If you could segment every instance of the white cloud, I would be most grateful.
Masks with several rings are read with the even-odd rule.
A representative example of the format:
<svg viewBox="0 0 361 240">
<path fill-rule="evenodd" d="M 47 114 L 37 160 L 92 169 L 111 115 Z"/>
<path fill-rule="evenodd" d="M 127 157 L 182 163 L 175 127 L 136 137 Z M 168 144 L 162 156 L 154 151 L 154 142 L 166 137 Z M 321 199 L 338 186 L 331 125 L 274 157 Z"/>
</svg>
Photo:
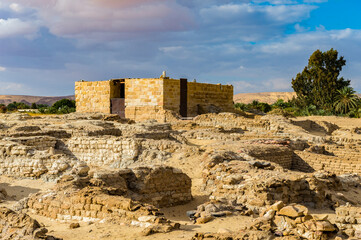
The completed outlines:
<svg viewBox="0 0 361 240">
<path fill-rule="evenodd" d="M 236 82 L 231 82 L 226 84 L 232 84 L 234 88 L 234 92 L 236 93 L 243 92 L 257 91 L 258 87 L 258 86 L 247 81 L 234 81 Z"/>
<path fill-rule="evenodd" d="M 274 78 L 276 79 L 271 79 L 264 82 L 264 84 L 267 88 L 272 90 L 273 91 L 278 91 L 290 89 L 291 85 L 290 79 L 280 78 Z"/>
<path fill-rule="evenodd" d="M 0 66 L 0 72 L 2 72 L 6 71 L 6 68 L 4 67 Z"/>
<path fill-rule="evenodd" d="M 283 24 L 296 22 L 308 17 L 311 11 L 317 8 L 316 6 L 299 4 L 291 5 L 267 5 L 247 4 L 236 4 L 216 5 L 206 8 L 200 10 L 200 14 L 206 22 L 210 23 L 214 23 L 220 21 L 229 21 L 229 22 L 237 20 L 239 24 L 244 25 L 251 23 L 255 23 L 261 25 L 266 25 L 274 23 L 279 23 Z"/>
<path fill-rule="evenodd" d="M 7 19 L 0 19 L 0 39 L 5 38 L 17 36 L 24 36 L 29 37 L 33 35 L 37 32 L 37 28 L 36 24 L 29 22 L 25 22 L 17 18 L 11 18 Z"/>
<path fill-rule="evenodd" d="M 19 13 L 23 12 L 24 9 L 23 8 L 20 4 L 14 3 L 13 3 L 9 5 L 9 8 L 15 12 Z"/>
<path fill-rule="evenodd" d="M 176 0 L 135 0 L 129 1 L 109 0 L 105 1 L 99 0 L 47 0 L 45 4 L 43 0 L 37 0 L 25 2 L 19 0 L 15 0 L 13 4 L 19 4 L 21 1 L 26 7 L 34 9 L 37 13 L 38 20 L 54 34 L 58 36 L 76 38 L 88 38 L 117 39 L 126 37 L 126 35 L 137 34 L 148 34 L 152 32 L 183 31 L 188 29 L 194 26 L 194 20 L 191 11 L 187 8 L 177 3 Z"/>
<path fill-rule="evenodd" d="M 24 85 L 20 83 L 6 82 L 2 82 L 0 81 L 1 88 L 0 89 L 0 94 L 4 94 L 2 95 L 9 94 L 19 94 L 24 93 L 25 86 Z"/>
<path fill-rule="evenodd" d="M 330 34 L 333 39 L 340 40 L 349 38 L 353 33 L 353 32 L 354 31 L 349 28 L 346 29 L 337 31 L 334 31 L 334 32 Z"/>
</svg>

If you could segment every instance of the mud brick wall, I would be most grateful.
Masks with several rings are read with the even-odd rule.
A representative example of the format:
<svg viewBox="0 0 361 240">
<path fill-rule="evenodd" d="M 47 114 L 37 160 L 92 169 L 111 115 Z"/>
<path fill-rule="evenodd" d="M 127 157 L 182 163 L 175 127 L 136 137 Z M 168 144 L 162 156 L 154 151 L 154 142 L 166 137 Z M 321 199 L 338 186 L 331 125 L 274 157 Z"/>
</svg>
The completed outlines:
<svg viewBox="0 0 361 240">
<path fill-rule="evenodd" d="M 14 142 L 18 143 L 22 145 L 30 146 L 38 150 L 47 150 L 50 148 L 54 148 L 56 144 L 57 141 L 56 138 L 47 136 L 36 136 L 32 137 L 28 137 L 12 138 L 7 138 L 3 140 L 5 140 Z"/>
<path fill-rule="evenodd" d="M 188 103 L 188 116 L 196 116 L 200 113 L 197 105 L 199 105 L 207 112 L 209 106 L 213 105 L 219 108 L 224 112 L 233 112 L 234 107 L 233 104 L 233 86 L 231 85 L 212 84 L 200 83 L 188 82 L 188 95 L 187 99 Z"/>
<path fill-rule="evenodd" d="M 361 239 L 361 208 L 359 207 L 343 206 L 336 208 L 336 224 L 339 229 L 343 232 L 350 237 L 355 237 L 355 239 Z"/>
<path fill-rule="evenodd" d="M 327 145 L 325 146 L 326 150 L 332 153 L 336 156 L 343 159 L 350 161 L 356 161 L 360 159 L 361 159 L 361 147 L 360 143 L 351 143 L 353 144 L 334 145 Z"/>
<path fill-rule="evenodd" d="M 111 81 L 101 81 L 93 82 L 79 81 L 75 83 L 75 92 L 76 108 L 77 112 L 84 113 L 91 112 L 110 113 L 111 84 L 112 86 L 113 82 Z"/>
<path fill-rule="evenodd" d="M 287 169 L 291 169 L 292 165 L 293 157 L 293 151 L 289 148 L 284 146 L 280 146 L 276 145 L 276 146 L 261 144 L 258 146 L 247 147 L 244 151 L 251 156 L 256 158 L 260 160 L 264 160 L 276 163 L 283 167 Z"/>
<path fill-rule="evenodd" d="M 185 174 L 181 170 L 168 167 L 156 167 L 154 168 L 139 168 L 133 169 L 134 175 L 134 179 L 129 179 L 130 185 L 131 190 L 137 193 L 136 200 L 147 203 L 152 204 L 159 207 L 172 206 L 188 202 L 192 200 L 191 189 L 191 179 Z"/>
<path fill-rule="evenodd" d="M 122 220 L 119 222 L 127 222 L 134 220 L 143 215 L 152 215 L 143 206 L 139 209 L 135 209 L 135 206 L 139 204 L 133 202 L 131 199 L 120 196 L 111 196 L 99 193 L 95 195 L 80 191 L 81 192 L 76 193 L 69 197 L 61 193 L 51 192 L 44 194 L 39 193 L 32 195 L 28 201 L 27 205 L 34 213 L 51 218 L 61 220 L 73 220 L 89 222 L 90 221 L 98 221 L 104 219 L 113 220 L 111 221 Z"/>
<path fill-rule="evenodd" d="M 316 171 L 321 170 L 325 170 L 334 173 L 338 175 L 349 173 L 354 173 L 361 174 L 361 165 L 359 161 L 359 158 L 355 158 L 351 157 L 348 159 L 336 156 L 325 155 L 321 154 L 313 153 L 305 151 L 295 151 L 296 157 L 297 157 L 294 162 L 292 167 L 294 170 L 307 171 L 311 169 Z"/>
<path fill-rule="evenodd" d="M 73 154 L 77 159 L 85 162 L 91 166 L 110 166 L 119 168 L 124 164 L 135 161 L 139 153 L 140 143 L 138 140 L 129 138 L 114 138 L 108 137 L 95 138 L 97 137 L 75 137 L 68 140 L 65 145 L 63 150 L 70 151 L 69 154 Z"/>
</svg>

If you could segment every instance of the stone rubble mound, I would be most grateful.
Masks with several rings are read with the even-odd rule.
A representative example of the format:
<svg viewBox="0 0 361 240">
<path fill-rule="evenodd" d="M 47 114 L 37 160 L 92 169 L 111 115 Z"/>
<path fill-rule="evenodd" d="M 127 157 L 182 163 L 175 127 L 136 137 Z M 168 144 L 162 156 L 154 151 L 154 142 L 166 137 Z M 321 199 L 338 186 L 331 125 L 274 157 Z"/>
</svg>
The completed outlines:
<svg viewBox="0 0 361 240">
<path fill-rule="evenodd" d="M 57 238 L 47 235 L 48 229 L 44 228 L 35 220 L 26 214 L 22 213 L 19 213 L 5 207 L 0 207 L 0 239 L 27 240 L 38 240 L 42 239 L 51 240 L 62 240 Z"/>
</svg>

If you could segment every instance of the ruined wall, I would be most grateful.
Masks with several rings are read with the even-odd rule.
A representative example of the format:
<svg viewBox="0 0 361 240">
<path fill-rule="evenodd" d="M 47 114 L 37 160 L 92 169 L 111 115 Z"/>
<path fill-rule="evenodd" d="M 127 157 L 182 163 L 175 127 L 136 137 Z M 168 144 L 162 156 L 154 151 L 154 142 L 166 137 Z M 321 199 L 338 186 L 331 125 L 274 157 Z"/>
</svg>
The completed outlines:
<svg viewBox="0 0 361 240">
<path fill-rule="evenodd" d="M 138 155 L 140 146 L 140 141 L 130 138 L 116 138 L 107 136 L 102 138 L 96 137 L 75 137 L 68 140 L 63 150 L 70 150 L 69 154 L 73 154 L 76 158 L 87 163 L 88 165 L 93 166 L 110 166 L 118 168 L 124 164 L 130 163 L 134 162 Z"/>
<path fill-rule="evenodd" d="M 349 159 L 340 157 L 314 153 L 305 151 L 295 151 L 296 156 L 294 160 L 293 167 L 291 167 L 295 170 L 304 171 L 308 172 L 312 169 L 316 171 L 321 170 L 325 170 L 334 173 L 338 175 L 348 173 L 356 173 L 361 174 L 361 163 L 360 165 L 359 160 L 356 156 L 351 158 L 351 154 Z"/>
<path fill-rule="evenodd" d="M 191 191 L 191 179 L 185 174 L 181 170 L 170 167 L 156 167 L 152 168 L 146 167 L 141 167 L 133 169 L 134 175 L 134 179 L 129 179 L 130 185 L 132 186 L 131 190 L 137 193 L 136 200 L 154 205 L 158 207 L 172 206 L 189 202 L 192 198 Z"/>
<path fill-rule="evenodd" d="M 36 148 L 33 146 L 22 145 L 18 143 L 10 141 L 0 141 L 0 174 L 18 177 L 30 177 L 37 178 L 44 174 L 50 177 L 54 176 L 55 177 L 72 168 L 79 162 L 74 159 L 69 158 L 59 154 L 53 154 L 49 146 L 49 139 L 45 138 L 38 138 L 36 143 Z M 37 151 L 37 148 L 44 150 L 48 146 L 50 151 Z"/>
<path fill-rule="evenodd" d="M 188 82 L 188 116 L 196 116 L 199 114 L 210 112 L 210 105 L 214 105 L 222 111 L 220 112 L 232 112 L 234 108 L 233 105 L 233 86 L 231 85 L 212 84 L 200 83 Z"/>
<path fill-rule="evenodd" d="M 293 152 L 290 148 L 283 146 L 275 146 L 263 144 L 262 145 L 256 146 L 247 146 L 247 149 L 242 150 L 246 152 L 251 156 L 256 158 L 256 159 L 268 161 L 273 162 L 278 164 L 284 168 L 289 169 L 291 169 L 292 165 L 293 157 Z"/>
<path fill-rule="evenodd" d="M 160 115 L 163 108 L 163 79 L 159 78 L 160 79 L 125 79 L 125 116 L 136 121 L 142 121 L 150 119 L 157 119 L 163 117 L 158 115 Z"/>
<path fill-rule="evenodd" d="M 106 113 L 110 113 L 110 98 L 113 81 L 103 81 L 91 82 L 79 81 L 75 83 L 75 93 L 76 107 L 76 111 L 81 113 L 94 112 Z"/>
</svg>

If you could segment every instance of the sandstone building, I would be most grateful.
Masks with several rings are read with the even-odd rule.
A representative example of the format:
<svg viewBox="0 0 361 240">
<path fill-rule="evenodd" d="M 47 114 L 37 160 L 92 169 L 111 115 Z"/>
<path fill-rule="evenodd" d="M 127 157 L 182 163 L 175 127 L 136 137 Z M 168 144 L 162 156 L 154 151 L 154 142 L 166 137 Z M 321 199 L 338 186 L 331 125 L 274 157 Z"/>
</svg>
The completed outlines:
<svg viewBox="0 0 361 240">
<path fill-rule="evenodd" d="M 221 111 L 225 112 L 233 110 L 233 85 L 210 84 L 193 82 L 188 82 L 187 79 L 172 79 L 163 75 L 159 78 L 150 78 L 142 79 L 138 78 L 120 79 L 113 79 L 106 81 L 87 82 L 82 80 L 75 83 L 75 90 L 76 106 L 77 112 L 86 113 L 90 112 L 111 113 L 119 114 L 121 116 L 136 120 L 142 120 L 151 119 L 164 120 L 166 110 L 171 110 L 179 114 L 183 117 L 193 117 L 200 114 L 217 111 Z"/>
</svg>

